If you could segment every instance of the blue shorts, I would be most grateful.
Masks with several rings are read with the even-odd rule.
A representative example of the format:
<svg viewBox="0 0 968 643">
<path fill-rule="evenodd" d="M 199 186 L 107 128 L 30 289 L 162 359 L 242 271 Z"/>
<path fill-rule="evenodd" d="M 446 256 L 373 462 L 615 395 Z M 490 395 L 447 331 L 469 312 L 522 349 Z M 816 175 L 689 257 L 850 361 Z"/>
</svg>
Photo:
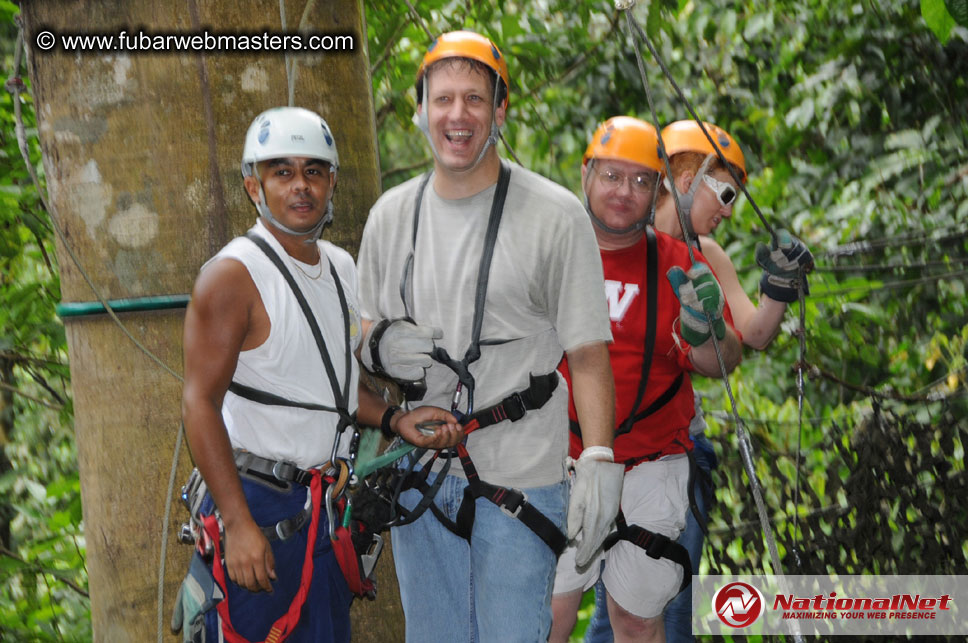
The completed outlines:
<svg viewBox="0 0 968 643">
<path fill-rule="evenodd" d="M 346 643 L 350 641 L 350 626 L 349 609 L 352 597 L 333 551 L 329 536 L 325 508 L 321 508 L 316 542 L 313 554 L 313 578 L 298 623 L 287 639 L 287 643 Z M 298 532 L 286 540 L 270 540 L 275 561 L 277 580 L 273 582 L 273 592 L 250 592 L 227 579 L 227 597 L 231 623 L 236 632 L 250 641 L 261 641 L 265 639 L 273 623 L 287 612 L 299 586 L 307 544 L 309 521 Z M 300 512 L 305 505 L 308 488 L 295 484 L 287 491 L 242 477 L 242 485 L 253 519 L 261 526 L 271 526 Z M 217 609 L 212 609 L 205 615 L 206 633 L 211 641 L 219 641 L 220 618 Z M 207 497 L 200 509 L 204 514 L 212 511 L 211 497 Z"/>
</svg>

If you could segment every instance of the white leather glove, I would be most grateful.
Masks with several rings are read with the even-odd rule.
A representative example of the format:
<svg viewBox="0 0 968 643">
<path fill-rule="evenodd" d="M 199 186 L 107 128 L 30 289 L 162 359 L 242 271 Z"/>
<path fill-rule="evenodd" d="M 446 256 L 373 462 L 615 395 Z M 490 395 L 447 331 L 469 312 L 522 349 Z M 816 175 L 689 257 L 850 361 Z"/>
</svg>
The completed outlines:
<svg viewBox="0 0 968 643">
<path fill-rule="evenodd" d="M 575 480 L 571 493 L 567 518 L 567 537 L 577 543 L 576 564 L 580 567 L 587 565 L 593 558 L 611 529 L 620 504 L 624 475 L 624 464 L 614 462 L 613 449 L 601 446 L 592 446 L 583 450 L 577 461 L 573 461 Z"/>
<path fill-rule="evenodd" d="M 429 355 L 434 350 L 434 340 L 443 338 L 442 329 L 426 326 L 419 326 L 404 318 L 391 320 L 383 320 L 370 326 L 361 351 L 361 363 L 371 372 L 404 381 L 412 382 L 424 378 L 424 370 L 432 365 L 432 361 Z"/>
</svg>

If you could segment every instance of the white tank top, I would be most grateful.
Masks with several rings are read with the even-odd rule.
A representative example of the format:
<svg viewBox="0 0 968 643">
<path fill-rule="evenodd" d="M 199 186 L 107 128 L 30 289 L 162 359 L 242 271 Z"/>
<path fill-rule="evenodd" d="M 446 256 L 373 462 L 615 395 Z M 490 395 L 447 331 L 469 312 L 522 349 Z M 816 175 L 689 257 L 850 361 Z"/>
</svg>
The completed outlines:
<svg viewBox="0 0 968 643">
<path fill-rule="evenodd" d="M 240 353 L 233 381 L 298 402 L 335 406 L 333 391 L 308 323 L 293 293 L 276 267 L 254 243 L 242 236 L 233 240 L 203 266 L 202 270 L 216 260 L 235 259 L 246 267 L 259 292 L 271 324 L 269 336 L 261 346 Z M 223 402 L 222 413 L 232 446 L 244 449 L 263 457 L 293 462 L 304 469 L 330 460 L 338 418 L 336 413 L 256 403 L 228 391 Z M 313 310 L 341 388 L 345 387 L 345 333 L 339 298 L 329 266 L 331 261 L 339 276 L 349 309 L 351 365 L 348 410 L 353 413 L 358 407 L 357 387 L 359 368 L 353 353 L 361 340 L 356 271 L 352 256 L 327 241 L 318 241 L 322 261 L 316 265 L 303 264 L 290 257 L 259 220 L 251 230 L 267 241 L 283 261 Z M 340 442 L 338 455 L 346 456 L 351 435 L 346 431 Z"/>
</svg>

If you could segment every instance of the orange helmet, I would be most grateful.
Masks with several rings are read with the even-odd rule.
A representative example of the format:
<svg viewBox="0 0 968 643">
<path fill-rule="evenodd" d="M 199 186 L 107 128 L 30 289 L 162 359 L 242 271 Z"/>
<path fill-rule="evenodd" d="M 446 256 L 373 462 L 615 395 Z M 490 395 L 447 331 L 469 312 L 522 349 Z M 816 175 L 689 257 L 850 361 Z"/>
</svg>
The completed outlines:
<svg viewBox="0 0 968 643">
<path fill-rule="evenodd" d="M 717 155 L 715 150 L 695 120 L 682 120 L 667 125 L 661 133 L 666 152 L 670 158 L 679 152 L 695 152 L 708 155 Z M 746 183 L 747 175 L 744 156 L 739 146 L 731 136 L 723 129 L 713 124 L 704 122 L 705 127 L 711 137 L 717 142 L 717 146 L 727 161 L 741 169 L 743 182 Z"/>
<path fill-rule="evenodd" d="M 583 157 L 583 166 L 591 159 L 611 159 L 632 162 L 649 168 L 661 173 L 663 165 L 658 153 L 658 140 L 656 130 L 651 124 L 636 118 L 625 116 L 614 116 L 600 125 L 593 136 Z"/>
<path fill-rule="evenodd" d="M 420 87 L 426 68 L 438 60 L 455 57 L 471 59 L 480 62 L 495 71 L 504 82 L 505 88 L 509 88 L 509 74 L 506 61 L 499 49 L 491 40 L 477 33 L 468 31 L 453 31 L 441 35 L 432 42 L 425 55 L 417 73 L 418 101 L 420 97 Z M 506 107 L 508 100 L 506 93 L 502 104 Z"/>
</svg>

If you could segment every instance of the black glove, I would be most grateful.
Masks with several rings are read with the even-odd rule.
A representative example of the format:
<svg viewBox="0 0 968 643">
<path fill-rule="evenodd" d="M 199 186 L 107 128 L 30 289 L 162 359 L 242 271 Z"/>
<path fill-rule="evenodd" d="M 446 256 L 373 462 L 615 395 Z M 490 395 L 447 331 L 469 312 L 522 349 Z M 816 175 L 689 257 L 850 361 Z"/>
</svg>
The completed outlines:
<svg viewBox="0 0 968 643">
<path fill-rule="evenodd" d="M 774 300 L 786 303 L 796 301 L 798 297 L 798 286 L 802 286 L 804 294 L 810 294 L 806 274 L 815 266 L 812 254 L 802 241 L 793 237 L 785 230 L 780 230 L 773 239 L 769 248 L 763 243 L 758 244 L 755 254 L 757 264 L 764 269 L 760 284 L 761 291 Z"/>
</svg>

